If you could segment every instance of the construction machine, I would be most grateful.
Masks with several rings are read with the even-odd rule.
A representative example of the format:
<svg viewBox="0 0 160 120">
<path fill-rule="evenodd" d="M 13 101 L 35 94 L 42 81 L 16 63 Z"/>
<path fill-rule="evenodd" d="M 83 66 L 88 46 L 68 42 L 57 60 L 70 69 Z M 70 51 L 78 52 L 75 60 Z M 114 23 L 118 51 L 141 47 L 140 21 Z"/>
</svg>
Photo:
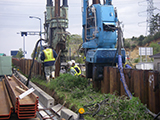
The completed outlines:
<svg viewBox="0 0 160 120">
<path fill-rule="evenodd" d="M 49 46 L 55 50 L 57 54 L 60 53 L 60 58 L 57 59 L 56 70 L 57 71 L 61 70 L 60 69 L 60 63 L 62 62 L 66 62 L 66 55 L 65 55 L 67 51 L 66 46 L 66 40 L 69 34 L 70 33 L 65 30 L 68 28 L 68 0 L 63 0 L 62 6 L 61 4 L 61 0 L 54 0 L 54 2 L 51 0 L 47 0 L 46 10 L 45 15 L 45 21 L 44 25 L 45 33 L 45 38 L 46 42 L 48 45 Z M 56 76 L 59 76 L 59 72 L 55 72 Z"/>
<path fill-rule="evenodd" d="M 83 29 L 82 34 L 83 43 L 82 47 L 84 51 L 86 58 L 86 77 L 88 78 L 92 78 L 94 82 L 95 81 L 103 80 L 103 74 L 104 66 L 115 66 L 118 62 L 118 55 L 121 54 L 123 64 L 124 62 L 125 64 L 125 50 L 119 46 L 119 54 L 118 52 L 118 48 L 116 48 L 117 40 L 121 41 L 119 42 L 121 45 L 122 41 L 122 34 L 117 16 L 117 12 L 116 8 L 114 8 L 112 4 L 112 0 L 103 0 L 103 4 L 101 4 L 100 0 L 92 0 L 92 4 L 90 6 L 89 4 L 89 0 L 83 0 L 82 17 L 82 25 Z"/>
</svg>

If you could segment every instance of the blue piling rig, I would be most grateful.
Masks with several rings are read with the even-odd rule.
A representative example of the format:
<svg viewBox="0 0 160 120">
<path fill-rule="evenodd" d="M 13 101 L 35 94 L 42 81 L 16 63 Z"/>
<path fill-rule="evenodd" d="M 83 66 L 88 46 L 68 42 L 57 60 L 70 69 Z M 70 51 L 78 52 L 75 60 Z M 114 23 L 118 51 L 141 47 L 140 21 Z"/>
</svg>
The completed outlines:
<svg viewBox="0 0 160 120">
<path fill-rule="evenodd" d="M 91 78 L 94 80 L 102 80 L 103 78 L 103 72 L 104 66 L 116 66 L 116 63 L 118 63 L 118 57 L 117 48 L 115 48 L 118 38 L 118 23 L 117 12 L 115 8 L 113 7 L 112 2 L 111 0 L 106 0 L 102 5 L 99 0 L 93 0 L 93 4 L 89 6 L 89 1 L 87 0 L 83 0 L 83 9 L 82 13 L 83 23 L 83 28 L 82 35 L 83 43 L 82 48 L 84 49 L 86 58 L 86 76 L 87 78 Z M 125 63 L 125 50 L 122 48 L 121 50 L 122 62 Z"/>
</svg>

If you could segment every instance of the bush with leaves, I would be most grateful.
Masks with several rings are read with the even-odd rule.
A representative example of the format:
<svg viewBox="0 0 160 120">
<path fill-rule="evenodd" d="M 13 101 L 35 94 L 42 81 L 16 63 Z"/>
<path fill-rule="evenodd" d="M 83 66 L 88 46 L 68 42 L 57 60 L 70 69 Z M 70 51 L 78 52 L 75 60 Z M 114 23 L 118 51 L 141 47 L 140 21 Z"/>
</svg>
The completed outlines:
<svg viewBox="0 0 160 120">
<path fill-rule="evenodd" d="M 138 63 L 139 62 L 139 58 L 135 59 L 134 58 L 134 63 Z"/>
<path fill-rule="evenodd" d="M 128 99 L 128 97 L 124 96 L 117 96 L 114 94 L 104 94 L 103 96 L 101 95 L 99 96 L 89 97 L 93 99 L 87 102 L 90 103 L 85 105 L 84 106 L 86 113 L 87 114 L 95 118 L 95 120 L 106 120 L 111 119 L 116 120 L 133 120 L 138 119 L 136 120 L 145 119 L 151 120 L 152 118 L 149 114 L 145 114 L 147 113 L 147 108 L 140 102 L 139 98 L 133 97 L 132 99 Z"/>
<path fill-rule="evenodd" d="M 133 49 L 137 46 L 134 44 L 130 47 Z"/>
<path fill-rule="evenodd" d="M 153 41 L 150 45 L 150 47 L 153 47 L 153 54 L 156 54 L 160 52 L 160 45 L 156 43 L 153 43 Z"/>
<path fill-rule="evenodd" d="M 53 88 L 58 89 L 62 91 L 71 91 L 77 87 L 80 89 L 84 89 L 87 85 L 87 79 L 77 76 L 73 76 L 70 74 L 61 74 L 58 78 L 54 79 L 52 83 L 52 80 L 51 83 L 50 83 Z"/>
</svg>

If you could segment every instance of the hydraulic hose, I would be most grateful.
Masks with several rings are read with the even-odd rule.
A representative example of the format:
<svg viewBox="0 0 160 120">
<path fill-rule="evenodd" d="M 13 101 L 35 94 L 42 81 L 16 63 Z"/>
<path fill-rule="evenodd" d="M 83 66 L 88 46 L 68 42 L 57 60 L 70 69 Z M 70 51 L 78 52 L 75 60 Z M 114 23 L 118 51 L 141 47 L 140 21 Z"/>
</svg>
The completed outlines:
<svg viewBox="0 0 160 120">
<path fill-rule="evenodd" d="M 34 63 L 35 58 L 37 49 L 39 42 L 44 41 L 46 40 L 43 39 L 39 39 L 36 44 L 34 51 L 34 53 L 31 66 L 30 69 L 27 82 L 26 85 L 28 87 L 29 82 L 31 75 L 32 70 Z"/>
<path fill-rule="evenodd" d="M 132 99 L 132 95 L 128 88 L 127 84 L 126 83 L 123 71 L 122 63 L 121 48 L 122 43 L 121 45 L 122 39 L 122 31 L 120 27 L 119 26 L 118 33 L 118 38 L 119 36 L 118 41 L 118 48 L 117 46 L 118 54 L 118 68 L 120 72 L 120 79 L 122 83 L 126 93 L 130 99 Z M 148 109 L 146 109 L 148 113 L 154 117 L 154 119 L 158 119 L 156 118 L 160 119 L 160 117 L 157 117 L 160 115 L 160 111 L 157 115 L 153 113 Z M 118 24 L 120 24 L 119 22 Z"/>
<path fill-rule="evenodd" d="M 123 71 L 122 63 L 122 59 L 121 55 L 118 55 L 118 68 L 120 72 L 120 77 L 121 75 L 120 79 L 122 83 L 125 90 L 125 91 L 130 99 L 132 99 L 132 95 L 128 88 L 127 84 L 126 83 Z"/>
</svg>

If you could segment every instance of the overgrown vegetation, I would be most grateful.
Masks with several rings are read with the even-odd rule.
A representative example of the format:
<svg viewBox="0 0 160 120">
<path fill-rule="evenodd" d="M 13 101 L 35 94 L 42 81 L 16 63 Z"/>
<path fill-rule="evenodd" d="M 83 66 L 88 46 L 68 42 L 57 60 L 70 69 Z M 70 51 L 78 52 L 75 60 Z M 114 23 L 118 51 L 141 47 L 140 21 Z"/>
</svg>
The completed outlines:
<svg viewBox="0 0 160 120">
<path fill-rule="evenodd" d="M 80 77 L 73 76 L 69 74 L 61 74 L 58 78 L 54 79 L 51 80 L 50 84 L 46 83 L 46 81 L 39 78 L 36 78 L 32 79 L 32 81 L 42 85 L 46 86 L 50 89 L 56 91 L 58 95 L 62 98 L 63 98 L 72 105 L 76 105 L 77 112 L 80 107 L 84 107 L 85 111 L 85 115 L 84 115 L 86 120 L 98 120 L 117 119 L 125 119 L 129 120 L 138 119 L 152 119 L 150 115 L 148 114 L 147 113 L 146 108 L 147 107 L 142 104 L 138 98 L 134 97 L 132 99 L 128 99 L 128 97 L 124 96 L 119 97 L 114 94 L 102 94 L 92 89 L 92 86 L 87 79 Z"/>
<path fill-rule="evenodd" d="M 16 58 L 20 58 L 19 59 L 23 57 L 24 57 L 24 51 L 23 53 L 22 48 L 20 48 L 16 56 Z"/>
<path fill-rule="evenodd" d="M 140 37 L 135 37 L 133 36 L 130 41 L 128 40 L 127 42 L 126 39 L 124 43 L 126 44 L 124 44 L 125 48 L 128 48 L 129 45 L 127 44 L 131 43 L 131 41 L 135 44 L 137 44 L 139 46 L 143 46 L 153 41 L 154 40 L 156 40 L 160 38 L 160 32 L 155 33 L 154 35 L 150 35 L 146 37 L 142 35 L 138 36 Z M 133 45 L 132 43 L 131 46 Z"/>
</svg>

